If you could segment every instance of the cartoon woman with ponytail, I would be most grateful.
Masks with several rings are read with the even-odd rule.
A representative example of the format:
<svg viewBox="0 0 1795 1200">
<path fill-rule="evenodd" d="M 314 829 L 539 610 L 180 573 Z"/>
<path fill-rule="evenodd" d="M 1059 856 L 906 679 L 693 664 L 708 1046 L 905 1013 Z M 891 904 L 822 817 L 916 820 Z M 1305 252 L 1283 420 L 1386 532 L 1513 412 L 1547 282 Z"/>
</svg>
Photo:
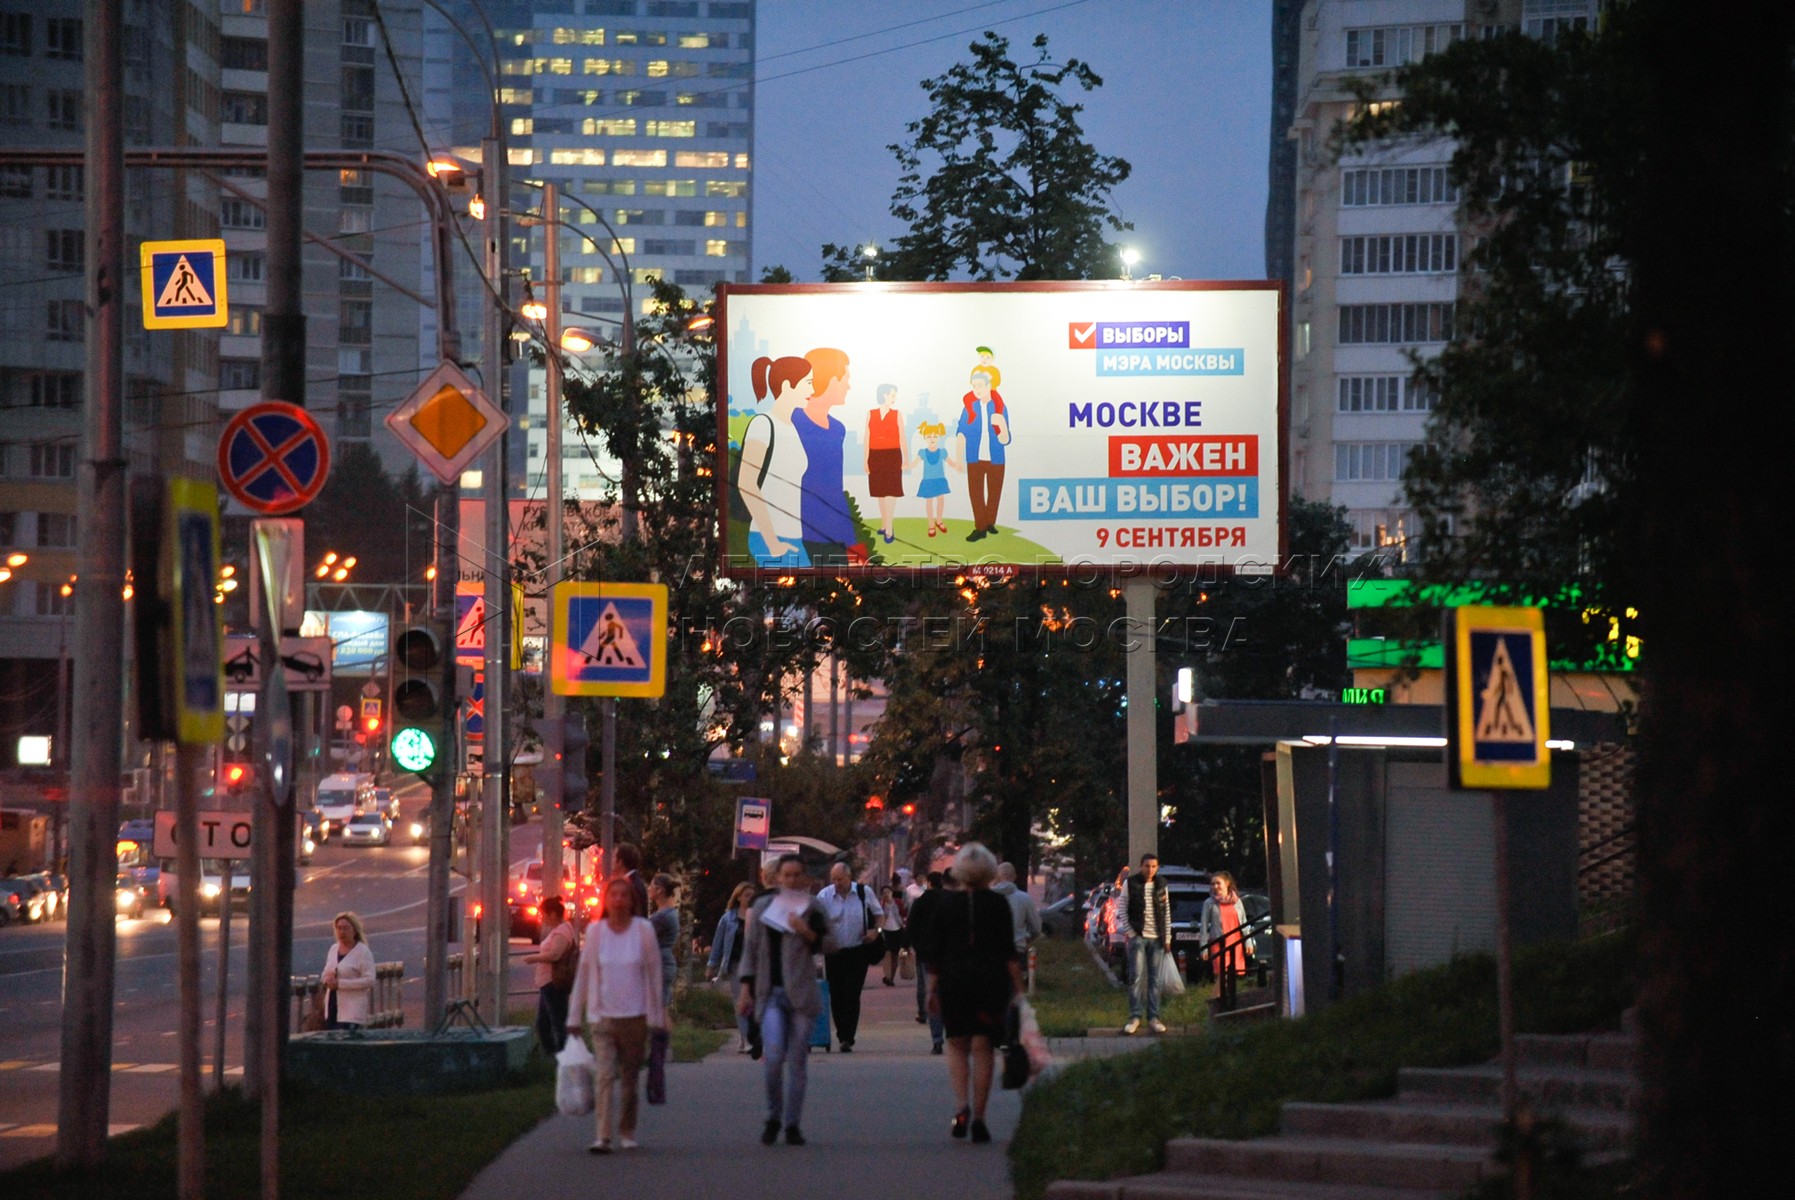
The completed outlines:
<svg viewBox="0 0 1795 1200">
<path fill-rule="evenodd" d="M 792 426 L 792 413 L 812 396 L 812 366 L 804 357 L 788 356 L 775 359 L 762 356 L 751 365 L 751 385 L 762 410 L 752 417 L 743 433 L 739 473 L 734 487 L 750 522 L 748 545 L 758 567 L 769 568 L 810 566 L 802 538 L 802 481 L 809 464 L 804 446 Z"/>
</svg>

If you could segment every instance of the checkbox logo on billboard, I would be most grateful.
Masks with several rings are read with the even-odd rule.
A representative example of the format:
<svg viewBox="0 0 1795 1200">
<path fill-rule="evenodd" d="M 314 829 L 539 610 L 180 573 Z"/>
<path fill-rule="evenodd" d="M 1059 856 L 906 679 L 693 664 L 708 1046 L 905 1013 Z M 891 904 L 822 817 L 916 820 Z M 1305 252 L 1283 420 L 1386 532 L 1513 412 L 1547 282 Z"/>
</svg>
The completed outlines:
<svg viewBox="0 0 1795 1200">
<path fill-rule="evenodd" d="M 1097 322 L 1071 322 L 1068 326 L 1068 350 L 1094 350 L 1097 328 Z"/>
</svg>

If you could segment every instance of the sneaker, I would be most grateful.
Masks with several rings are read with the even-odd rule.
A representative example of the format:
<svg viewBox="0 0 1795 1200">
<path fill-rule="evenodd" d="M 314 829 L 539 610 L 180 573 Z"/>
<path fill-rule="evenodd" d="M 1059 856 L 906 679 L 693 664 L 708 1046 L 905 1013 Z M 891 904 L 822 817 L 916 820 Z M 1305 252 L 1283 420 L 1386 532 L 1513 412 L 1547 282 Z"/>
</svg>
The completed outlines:
<svg viewBox="0 0 1795 1200">
<path fill-rule="evenodd" d="M 1121 1029 L 1123 1035 L 1133 1036 L 1139 1029 L 1141 1024 L 1140 1018 L 1131 1018 Z"/>
<path fill-rule="evenodd" d="M 927 1019 L 925 1014 L 919 1013 L 915 1019 L 916 1023 L 921 1024 L 926 1024 Z"/>
<path fill-rule="evenodd" d="M 597 1155 L 610 1154 L 612 1149 L 609 1138 L 601 1138 L 596 1140 L 588 1147 L 589 1153 Z"/>
<path fill-rule="evenodd" d="M 770 1146 L 775 1144 L 781 1129 L 781 1121 L 777 1118 L 771 1118 L 766 1121 L 760 1140 L 763 1145 Z"/>
<path fill-rule="evenodd" d="M 633 1138 L 627 1137 L 620 1137 L 618 1144 L 619 1149 L 625 1151 L 639 1149 L 639 1142 Z"/>
<path fill-rule="evenodd" d="M 1167 1032 L 1167 1027 L 1161 1020 L 1154 1019 L 1149 1022 L 1149 1027 L 1154 1034 L 1163 1034 Z"/>
<path fill-rule="evenodd" d="M 937 1041 L 932 1044 L 931 1055 L 944 1055 L 944 1045 L 942 1041 Z"/>
<path fill-rule="evenodd" d="M 798 1125 L 792 1124 L 785 1127 L 785 1139 L 787 1144 L 793 1146 L 805 1146 L 806 1141 Z"/>
<path fill-rule="evenodd" d="M 992 1137 L 984 1121 L 980 1119 L 973 1119 L 970 1126 L 970 1141 L 975 1144 L 986 1144 L 991 1142 Z"/>
<path fill-rule="evenodd" d="M 962 1108 L 954 1116 L 950 1130 L 950 1135 L 954 1138 L 963 1138 L 967 1136 L 970 1119 L 970 1108 Z"/>
<path fill-rule="evenodd" d="M 840 1044 L 839 1049 L 842 1054 L 853 1053 L 854 1043 L 845 1041 Z"/>
</svg>

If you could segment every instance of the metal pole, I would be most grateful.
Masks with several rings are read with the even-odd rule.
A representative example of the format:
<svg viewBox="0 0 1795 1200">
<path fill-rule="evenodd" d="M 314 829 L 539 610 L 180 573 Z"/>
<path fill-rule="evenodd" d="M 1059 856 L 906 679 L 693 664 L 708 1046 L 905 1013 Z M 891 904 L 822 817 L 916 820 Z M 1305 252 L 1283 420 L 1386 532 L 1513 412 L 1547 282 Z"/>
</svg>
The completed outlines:
<svg viewBox="0 0 1795 1200">
<path fill-rule="evenodd" d="M 1156 611 L 1156 592 L 1151 580 L 1144 576 L 1126 578 L 1123 585 L 1127 621 L 1132 641 L 1126 648 L 1128 845 L 1128 863 L 1137 867 L 1143 854 L 1157 851 L 1158 814 L 1155 712 L 1156 706 L 1154 626 Z"/>
<path fill-rule="evenodd" d="M 545 237 L 543 296 L 547 311 L 543 329 L 547 348 L 545 372 L 546 439 L 545 520 L 546 556 L 543 583 L 545 594 L 564 576 L 564 509 L 562 463 L 563 372 L 561 358 L 561 298 L 558 190 L 553 182 L 544 183 L 542 201 L 542 225 Z M 549 785 L 542 818 L 543 893 L 561 892 L 563 823 L 561 774 L 546 752 L 542 764 L 556 776 Z M 561 744 L 560 731 L 565 709 L 564 699 L 549 688 L 549 672 L 544 671 L 543 719 L 544 747 Z"/>
<path fill-rule="evenodd" d="M 601 830 L 603 857 L 601 867 L 607 876 L 612 873 L 612 854 L 615 844 L 616 790 L 615 786 L 616 766 L 616 697 L 606 696 L 600 698 L 602 771 L 600 793 L 602 821 Z"/>
<path fill-rule="evenodd" d="M 229 992 L 229 963 L 232 919 L 232 904 L 221 902 L 219 913 L 219 931 L 217 943 L 217 968 L 213 1062 L 213 1090 L 223 1089 L 226 1066 L 226 1034 Z M 198 878 L 196 875 L 193 909 L 197 921 L 198 907 Z M 246 1032 L 243 1052 L 247 1061 L 249 1049 L 249 1040 Z M 233 881 L 235 872 L 234 864 L 231 872 Z"/>
<path fill-rule="evenodd" d="M 123 444 L 124 192 L 123 102 L 121 41 L 124 29 L 123 0 L 87 0 L 85 10 L 86 246 L 86 394 L 78 491 L 80 513 L 75 688 L 80 724 L 72 754 L 69 787 L 70 908 L 65 956 L 56 1164 L 59 1173 L 96 1173 L 104 1160 L 109 1117 L 114 992 L 116 849 L 123 708 L 118 665 L 124 660 L 123 625 L 127 467 Z"/>
<path fill-rule="evenodd" d="M 209 747 L 178 745 L 177 754 L 176 848 L 179 891 L 176 919 L 178 949 L 180 1101 L 178 1123 L 178 1194 L 182 1200 L 196 1200 L 203 1195 L 205 1174 L 203 1104 L 199 904 L 200 868 L 196 780 L 209 755 Z"/>
<path fill-rule="evenodd" d="M 484 660 L 484 734 L 482 898 L 485 915 L 480 936 L 479 1005 L 489 1023 L 504 1024 L 507 935 L 505 916 L 506 863 L 504 853 L 506 823 L 504 777 L 509 765 L 505 754 L 503 676 L 509 662 L 504 613 L 508 606 L 508 525 L 506 504 L 504 442 L 500 438 L 486 454 L 483 474 L 485 643 Z M 495 183 L 483 223 L 488 277 L 493 293 L 487 306 L 482 355 L 482 380 L 491 400 L 502 408 L 505 330 L 502 214 L 508 198 L 502 149 L 496 133 L 483 140 L 482 166 Z"/>
<path fill-rule="evenodd" d="M 453 854 L 454 792 L 459 758 L 454 753 L 456 661 L 452 640 L 444 648 L 442 689 L 444 720 L 439 736 L 438 772 L 430 803 L 430 832 L 426 904 L 427 939 L 425 981 L 425 1026 L 431 1029 L 446 1013 L 449 1001 L 447 964 L 450 922 L 450 876 Z M 438 492 L 433 561 L 437 575 L 425 604 L 426 615 L 433 618 L 445 614 L 452 622 L 460 509 L 454 491 L 445 488 Z"/>
<path fill-rule="evenodd" d="M 1344 996 L 1344 957 L 1340 948 L 1338 887 L 1339 819 L 1338 790 L 1339 747 L 1337 732 L 1338 718 L 1330 717 L 1327 768 L 1327 796 L 1329 820 L 1327 851 L 1328 889 L 1327 893 L 1329 970 L 1328 993 L 1330 1001 L 1338 1001 Z"/>
</svg>

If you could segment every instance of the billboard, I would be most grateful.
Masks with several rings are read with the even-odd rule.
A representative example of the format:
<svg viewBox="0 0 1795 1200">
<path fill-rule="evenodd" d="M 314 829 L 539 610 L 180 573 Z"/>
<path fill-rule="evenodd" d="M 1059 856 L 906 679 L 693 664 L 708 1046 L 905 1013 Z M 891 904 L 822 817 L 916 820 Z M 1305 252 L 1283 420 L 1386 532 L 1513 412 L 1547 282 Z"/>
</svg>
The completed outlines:
<svg viewBox="0 0 1795 1200">
<path fill-rule="evenodd" d="M 730 286 L 722 289 L 719 424 L 719 501 L 725 571 L 737 575 L 933 571 L 1160 567 L 1271 570 L 1282 550 L 1281 291 L 1276 283 L 1118 282 L 1063 283 Z"/>
</svg>

